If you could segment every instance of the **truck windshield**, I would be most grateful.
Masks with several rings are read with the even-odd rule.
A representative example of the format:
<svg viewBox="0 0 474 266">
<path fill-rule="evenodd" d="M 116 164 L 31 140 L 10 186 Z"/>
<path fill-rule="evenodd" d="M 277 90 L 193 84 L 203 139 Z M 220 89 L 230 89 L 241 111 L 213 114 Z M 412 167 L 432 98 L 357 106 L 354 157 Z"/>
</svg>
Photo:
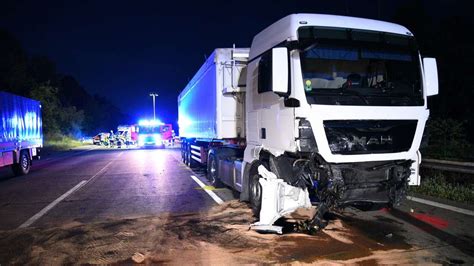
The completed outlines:
<svg viewBox="0 0 474 266">
<path fill-rule="evenodd" d="M 420 64 L 414 38 L 410 36 L 368 31 L 335 28 L 301 27 L 298 32 L 299 36 L 300 56 L 305 92 L 309 104 L 342 105 L 398 106 L 418 106 L 424 104 L 422 94 Z"/>
</svg>

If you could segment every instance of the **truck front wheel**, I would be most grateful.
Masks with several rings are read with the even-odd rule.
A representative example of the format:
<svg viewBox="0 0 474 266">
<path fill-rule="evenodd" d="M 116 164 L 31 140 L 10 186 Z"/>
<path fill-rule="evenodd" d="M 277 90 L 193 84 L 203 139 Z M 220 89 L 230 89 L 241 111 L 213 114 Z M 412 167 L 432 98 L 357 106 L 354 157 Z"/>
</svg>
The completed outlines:
<svg viewBox="0 0 474 266">
<path fill-rule="evenodd" d="M 249 199 L 252 210 L 255 216 L 258 218 L 260 213 L 262 200 L 262 188 L 260 182 L 259 184 L 260 175 L 256 172 L 252 174 L 251 174 L 249 182 Z"/>
<path fill-rule="evenodd" d="M 28 174 L 31 166 L 31 161 L 29 157 L 28 152 L 25 150 L 24 150 L 20 152 L 20 155 L 19 162 L 14 164 L 12 167 L 13 172 L 15 176 L 20 176 Z"/>
</svg>

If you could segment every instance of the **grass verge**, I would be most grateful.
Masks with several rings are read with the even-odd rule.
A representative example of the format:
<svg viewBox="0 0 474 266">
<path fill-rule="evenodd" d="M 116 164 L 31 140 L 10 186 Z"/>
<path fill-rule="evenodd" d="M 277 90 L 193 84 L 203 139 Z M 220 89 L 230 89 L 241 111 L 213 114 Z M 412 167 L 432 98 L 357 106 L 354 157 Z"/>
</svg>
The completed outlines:
<svg viewBox="0 0 474 266">
<path fill-rule="evenodd" d="M 454 183 L 448 182 L 442 173 L 437 173 L 434 177 L 430 178 L 424 178 L 422 181 L 420 186 L 416 186 L 410 187 L 410 191 L 424 195 L 456 201 L 461 202 L 472 204 L 474 203 L 474 184 L 464 184 Z"/>
<path fill-rule="evenodd" d="M 44 142 L 44 147 L 47 149 L 55 150 L 57 151 L 68 150 L 72 148 L 82 146 L 83 144 L 82 142 L 74 138 L 67 136 L 52 136 L 54 137 L 46 138 Z"/>
</svg>

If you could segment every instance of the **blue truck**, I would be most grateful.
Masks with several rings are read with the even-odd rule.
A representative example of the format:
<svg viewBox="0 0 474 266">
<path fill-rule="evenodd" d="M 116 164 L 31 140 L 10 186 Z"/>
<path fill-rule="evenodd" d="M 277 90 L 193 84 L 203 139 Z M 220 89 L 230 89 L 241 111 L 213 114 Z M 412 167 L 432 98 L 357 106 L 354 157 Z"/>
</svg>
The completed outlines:
<svg viewBox="0 0 474 266">
<path fill-rule="evenodd" d="M 40 150 L 43 145 L 42 120 L 41 113 L 41 106 L 40 102 L 35 100 L 0 91 L 0 167 L 11 166 L 14 174 L 17 176 L 28 174 L 30 170 L 33 160 L 40 158 Z"/>
</svg>

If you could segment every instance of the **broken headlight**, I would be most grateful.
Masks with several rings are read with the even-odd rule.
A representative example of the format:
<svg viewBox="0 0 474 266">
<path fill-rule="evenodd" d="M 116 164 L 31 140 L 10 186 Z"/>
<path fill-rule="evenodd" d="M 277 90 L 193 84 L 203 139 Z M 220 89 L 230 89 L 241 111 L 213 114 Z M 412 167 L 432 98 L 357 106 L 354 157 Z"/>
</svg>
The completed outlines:
<svg viewBox="0 0 474 266">
<path fill-rule="evenodd" d="M 300 149 L 301 152 L 316 152 L 318 151 L 317 146 L 313 132 L 311 125 L 309 121 L 303 118 L 301 118 L 299 122 L 299 127 L 298 125 L 299 133 L 299 137 L 298 137 Z"/>
</svg>

